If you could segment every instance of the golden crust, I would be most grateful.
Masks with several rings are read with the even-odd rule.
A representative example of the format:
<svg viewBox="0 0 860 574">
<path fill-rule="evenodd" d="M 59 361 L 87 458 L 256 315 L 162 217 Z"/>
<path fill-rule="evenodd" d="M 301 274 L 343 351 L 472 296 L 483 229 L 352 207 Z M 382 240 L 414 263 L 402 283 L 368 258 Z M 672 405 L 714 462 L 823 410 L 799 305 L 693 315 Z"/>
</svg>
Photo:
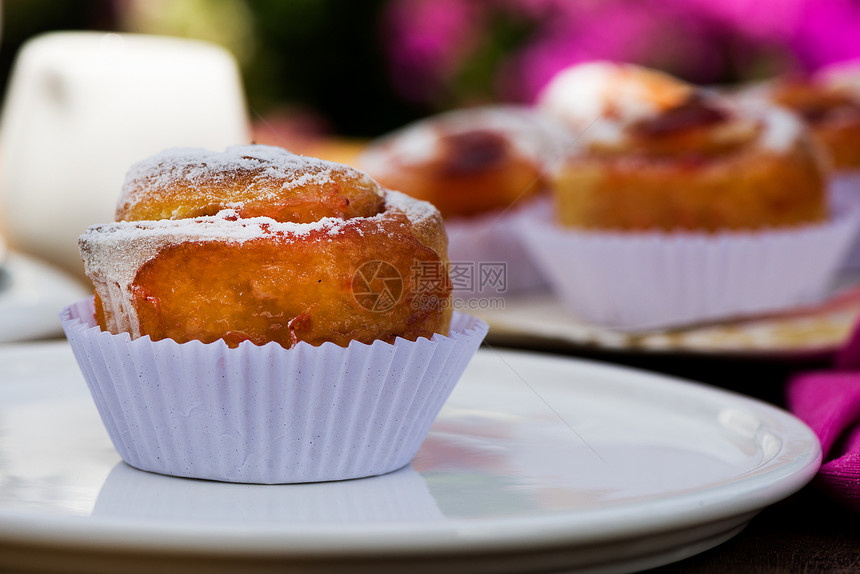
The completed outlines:
<svg viewBox="0 0 860 574">
<path fill-rule="evenodd" d="M 451 286 L 441 281 L 431 288 L 419 288 L 413 266 L 420 263 L 441 264 L 438 253 L 416 240 L 403 216 L 389 217 L 380 225 L 362 230 L 360 225 L 350 226 L 334 237 L 315 231 L 300 238 L 268 237 L 237 244 L 222 242 L 189 242 L 169 246 L 141 267 L 131 288 L 141 331 L 154 339 L 171 338 L 181 343 L 193 339 L 209 342 L 222 338 L 232 345 L 248 339 L 258 345 L 274 341 L 288 348 L 300 340 L 316 345 L 329 341 L 346 347 L 353 340 L 370 343 L 378 339 L 392 343 L 397 336 L 412 340 L 435 333 L 447 333 L 447 315 L 439 312 L 439 301 L 446 299 Z M 380 297 L 386 286 L 381 282 L 390 281 L 391 302 Z M 385 278 L 372 276 L 381 267 Z"/>
<path fill-rule="evenodd" d="M 685 230 L 708 231 L 752 229 L 797 225 L 820 222 L 826 217 L 825 204 L 824 177 L 818 161 L 808 144 L 799 143 L 787 153 L 777 154 L 763 150 L 745 150 L 729 155 L 706 158 L 662 159 L 631 156 L 603 157 L 586 157 L 573 160 L 558 174 L 555 196 L 559 221 L 564 226 L 599 229 L 636 230 Z"/>
<path fill-rule="evenodd" d="M 307 185 L 308 173 L 300 170 L 294 175 L 303 184 L 291 186 L 285 195 L 283 181 L 274 177 L 275 193 L 265 187 L 265 170 L 226 175 L 199 171 L 193 185 L 164 186 L 164 173 L 138 173 L 121 209 L 128 218 L 170 211 L 173 221 L 125 221 L 92 228 L 79 240 L 87 271 L 97 290 L 97 319 L 103 329 L 159 339 L 170 338 L 179 342 L 224 340 L 233 347 L 246 339 L 260 345 L 273 341 L 287 348 L 302 340 L 311 344 L 388 341 L 401 337 L 411 340 L 449 332 L 451 284 L 447 274 L 447 239 L 439 212 L 429 205 L 383 189 L 360 172 L 342 166 L 328 171 L 324 185 Z M 201 187 L 199 205 L 210 205 L 214 196 L 224 209 L 217 216 L 201 215 L 188 219 L 179 216 L 195 212 L 196 184 Z M 359 212 L 331 215 L 332 198 L 358 198 L 347 203 Z M 284 223 L 268 218 L 283 213 L 287 194 L 291 214 Z M 326 212 L 323 221 L 293 221 L 296 212 L 302 220 Z M 258 200 L 261 195 L 274 196 L 272 203 Z M 138 182 L 153 181 L 151 190 Z"/>
<path fill-rule="evenodd" d="M 546 181 L 537 164 L 504 150 L 492 160 L 486 160 L 480 165 L 474 165 L 470 168 L 458 169 L 455 162 L 450 156 L 440 157 L 421 165 L 401 166 L 379 176 L 380 182 L 388 188 L 400 190 L 414 197 L 436 205 L 444 217 L 467 217 L 505 208 L 546 188 Z"/>
<path fill-rule="evenodd" d="M 383 206 L 383 196 L 377 183 L 364 173 L 342 165 L 293 155 L 286 151 L 260 154 L 253 148 L 280 149 L 267 146 L 240 147 L 230 160 L 219 159 L 217 155 L 192 153 L 156 157 L 134 167 L 127 178 L 115 216 L 116 221 L 183 219 L 216 214 L 224 209 L 232 209 L 242 218 L 269 217 L 277 221 L 307 223 L 326 217 L 345 219 L 371 216 L 380 212 Z"/>
<path fill-rule="evenodd" d="M 730 98 L 663 76 L 635 66 L 595 63 L 572 67 L 551 83 L 542 102 L 550 112 L 571 123 L 588 119 L 593 123 L 582 135 L 581 142 L 557 172 L 553 188 L 560 222 L 564 226 L 611 230 L 688 230 L 692 231 L 751 230 L 822 222 L 826 216 L 824 155 L 796 115 L 771 104 Z"/>
<path fill-rule="evenodd" d="M 773 88 L 773 97 L 775 102 L 796 111 L 806 121 L 819 144 L 827 151 L 832 167 L 838 169 L 860 169 L 860 97 L 845 90 L 809 80 L 796 79 L 783 81 Z"/>
<path fill-rule="evenodd" d="M 359 159 L 359 164 L 384 186 L 433 203 L 445 218 L 470 217 L 497 210 L 506 209 L 518 201 L 545 191 L 550 181 L 544 173 L 546 165 L 559 157 L 572 138 L 571 134 L 537 114 L 534 110 L 517 106 L 491 106 L 443 113 L 414 123 L 371 143 Z"/>
</svg>

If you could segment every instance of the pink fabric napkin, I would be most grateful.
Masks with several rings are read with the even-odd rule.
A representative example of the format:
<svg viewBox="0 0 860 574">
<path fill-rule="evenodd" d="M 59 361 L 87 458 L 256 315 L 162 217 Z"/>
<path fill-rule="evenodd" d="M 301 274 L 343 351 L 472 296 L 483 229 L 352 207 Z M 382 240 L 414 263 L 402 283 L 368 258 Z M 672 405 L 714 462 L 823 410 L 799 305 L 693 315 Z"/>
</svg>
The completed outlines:
<svg viewBox="0 0 860 574">
<path fill-rule="evenodd" d="M 817 478 L 818 484 L 832 496 L 855 512 L 860 512 L 860 328 L 857 328 L 848 343 L 838 354 L 835 361 L 836 370 L 830 371 L 805 373 L 794 377 L 788 382 L 787 399 L 789 409 L 809 426 L 817 435 L 821 443 L 823 454 L 823 462 Z"/>
</svg>

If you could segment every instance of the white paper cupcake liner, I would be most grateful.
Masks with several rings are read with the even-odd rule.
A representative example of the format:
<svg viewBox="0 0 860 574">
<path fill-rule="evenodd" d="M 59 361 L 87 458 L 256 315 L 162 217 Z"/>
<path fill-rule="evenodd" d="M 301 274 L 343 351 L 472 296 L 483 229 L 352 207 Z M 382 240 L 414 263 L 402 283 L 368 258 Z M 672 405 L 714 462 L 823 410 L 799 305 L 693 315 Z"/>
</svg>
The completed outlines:
<svg viewBox="0 0 860 574">
<path fill-rule="evenodd" d="M 860 211 L 860 170 L 840 171 L 832 177 L 829 190 L 831 209 L 836 213 L 841 213 L 849 211 Z M 855 269 L 860 268 L 860 235 L 858 235 L 852 243 L 842 264 L 842 268 Z"/>
<path fill-rule="evenodd" d="M 196 341 L 180 344 L 168 339 L 152 342 L 148 336 L 132 340 L 128 334 L 115 335 L 101 331 L 95 322 L 92 297 L 65 308 L 60 319 L 103 421 L 117 451 L 127 463 L 141 469 L 170 475 L 234 482 L 261 483 L 311 482 L 346 479 L 382 474 L 406 465 L 414 456 L 451 391 L 486 334 L 488 325 L 473 317 L 455 312 L 449 337 L 437 335 L 412 342 L 398 338 L 394 344 L 377 341 L 370 345 L 354 342 L 345 348 L 329 343 L 316 347 L 301 342 L 289 350 L 273 343 L 260 347 L 246 342 L 232 349 L 221 341 L 207 344 Z"/>
<path fill-rule="evenodd" d="M 597 325 L 627 331 L 666 329 L 698 323 L 766 313 L 818 302 L 824 297 L 860 227 L 860 219 L 854 211 L 836 213 L 828 223 L 794 229 L 757 232 L 695 233 L 624 233 L 580 231 L 561 228 L 553 222 L 549 203 L 536 207 L 518 226 L 529 252 L 548 278 L 553 290 L 563 303 L 580 318 Z"/>
<path fill-rule="evenodd" d="M 548 283 L 541 270 L 533 262 L 516 230 L 517 222 L 523 215 L 523 209 L 512 209 L 506 212 L 498 211 L 471 218 L 460 218 L 446 219 L 445 225 L 449 240 L 448 251 L 452 271 L 453 297 L 464 300 L 482 297 L 501 297 L 548 290 Z M 500 268 L 503 275 L 498 275 Z"/>
</svg>

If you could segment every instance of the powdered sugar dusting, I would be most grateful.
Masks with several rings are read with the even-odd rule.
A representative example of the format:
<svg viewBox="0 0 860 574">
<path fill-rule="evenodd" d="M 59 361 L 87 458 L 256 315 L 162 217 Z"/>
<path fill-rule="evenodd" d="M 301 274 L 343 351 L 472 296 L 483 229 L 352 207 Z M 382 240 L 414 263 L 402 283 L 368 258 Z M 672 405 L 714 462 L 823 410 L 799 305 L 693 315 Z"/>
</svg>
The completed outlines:
<svg viewBox="0 0 860 574">
<path fill-rule="evenodd" d="M 79 246 L 87 274 L 94 282 L 106 305 L 114 307 L 119 304 L 122 308 L 114 308 L 114 314 L 124 323 L 123 330 L 127 330 L 134 336 L 139 336 L 139 325 L 135 310 L 129 302 L 133 300 L 131 287 L 141 267 L 166 247 L 186 243 L 220 242 L 230 244 L 240 244 L 252 240 L 278 236 L 297 239 L 319 232 L 333 236 L 341 234 L 348 228 L 357 230 L 363 236 L 362 226 L 377 224 L 384 233 L 383 219 L 389 217 L 392 211 L 403 212 L 414 227 L 422 226 L 428 219 L 440 218 L 439 212 L 432 204 L 415 199 L 398 192 L 384 190 L 386 210 L 373 216 L 347 219 L 329 217 L 310 223 L 279 222 L 268 217 L 240 218 L 234 209 L 224 209 L 214 216 L 205 216 L 187 219 L 144 221 L 121 221 L 90 227 L 79 239 Z"/>
<path fill-rule="evenodd" d="M 762 116 L 764 127 L 759 141 L 762 148 L 778 153 L 788 151 L 804 133 L 804 127 L 799 117 L 786 110 L 774 106 L 763 112 Z"/>
<path fill-rule="evenodd" d="M 732 114 L 748 121 L 755 121 L 759 123 L 761 128 L 757 142 L 762 149 L 775 153 L 783 153 L 791 149 L 800 138 L 804 135 L 805 131 L 803 123 L 799 116 L 789 110 L 775 104 L 760 87 L 723 101 Z"/>
<path fill-rule="evenodd" d="M 136 203 L 141 199 L 141 195 L 151 190 L 155 191 L 169 189 L 177 185 L 187 186 L 199 183 L 216 184 L 220 181 L 228 184 L 240 174 L 252 176 L 254 180 L 261 182 L 258 199 L 277 196 L 287 189 L 295 189 L 312 184 L 323 185 L 331 183 L 348 172 L 358 171 L 344 165 L 319 159 L 296 155 L 282 148 L 263 145 L 230 146 L 225 152 L 215 152 L 201 148 L 174 148 L 163 151 L 133 165 L 129 170 L 117 206 Z"/>
<path fill-rule="evenodd" d="M 598 61 L 568 67 L 557 74 L 538 97 L 538 107 L 550 115 L 558 118 L 576 132 L 583 132 L 586 140 L 615 145 L 621 143 L 626 127 L 638 122 L 649 119 L 680 102 L 692 92 L 691 87 L 667 75 L 633 65 Z"/>
<path fill-rule="evenodd" d="M 440 217 L 438 209 L 432 204 L 423 200 L 419 200 L 400 192 L 391 190 L 386 190 L 386 204 L 387 208 L 395 209 L 404 213 L 413 225 L 420 225 L 425 221 L 435 218 Z"/>
<path fill-rule="evenodd" d="M 608 62 L 593 62 L 570 67 L 557 75 L 539 97 L 538 106 L 581 132 L 583 144 L 595 143 L 622 146 L 629 136 L 628 130 L 637 123 L 654 118 L 695 95 L 702 97 L 709 107 L 726 112 L 727 119 L 716 128 L 726 133 L 725 127 L 733 122 L 735 128 L 751 122 L 761 126 L 757 142 L 761 148 L 775 152 L 782 152 L 790 148 L 802 134 L 802 125 L 770 104 L 750 98 L 738 99 L 724 98 L 718 94 L 696 88 L 670 76 L 633 65 Z"/>
<path fill-rule="evenodd" d="M 167 246 L 188 242 L 204 242 L 215 241 L 237 244 L 271 235 L 280 234 L 296 237 L 305 236 L 313 231 L 331 229 L 344 225 L 346 220 L 334 218 L 325 218 L 313 223 L 282 223 L 266 217 L 242 219 L 236 218 L 234 210 L 224 210 L 217 215 L 190 219 L 149 221 L 117 222 L 90 227 L 80 238 L 79 243 L 87 273 L 93 276 L 110 277 L 111 281 L 127 286 L 132 283 L 140 267 Z"/>
</svg>

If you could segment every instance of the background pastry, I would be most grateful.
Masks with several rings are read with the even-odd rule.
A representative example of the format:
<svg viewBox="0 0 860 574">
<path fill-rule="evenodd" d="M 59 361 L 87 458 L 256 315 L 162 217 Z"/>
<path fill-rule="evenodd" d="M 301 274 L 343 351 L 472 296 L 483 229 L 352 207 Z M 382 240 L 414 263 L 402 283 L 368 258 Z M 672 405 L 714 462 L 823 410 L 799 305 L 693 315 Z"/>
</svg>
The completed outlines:
<svg viewBox="0 0 860 574">
<path fill-rule="evenodd" d="M 373 142 L 359 158 L 359 165 L 386 186 L 437 205 L 444 217 L 450 241 L 449 252 L 453 270 L 463 270 L 466 281 L 454 281 L 454 296 L 460 299 L 538 290 L 546 286 L 544 278 L 532 264 L 514 231 L 515 222 L 531 201 L 547 192 L 552 180 L 549 168 L 561 159 L 573 136 L 532 109 L 518 106 L 492 106 L 445 113 L 411 124 Z M 500 280 L 487 285 L 481 272 L 488 266 L 497 266 Z"/>
<path fill-rule="evenodd" d="M 776 107 L 744 105 L 688 84 L 665 74 L 627 64 L 596 62 L 572 67 L 559 74 L 542 93 L 538 107 L 582 133 L 578 144 L 559 169 L 554 189 L 559 222 L 567 226 L 598 229 L 657 230 L 704 230 L 759 229 L 821 222 L 826 218 L 825 171 L 821 154 L 797 117 Z"/>
<path fill-rule="evenodd" d="M 660 330 L 773 312 L 820 301 L 826 295 L 860 223 L 855 216 L 828 212 L 825 189 L 828 176 L 823 155 L 799 117 L 772 105 L 746 103 L 700 89 L 661 73 L 626 64 L 598 62 L 571 67 L 552 80 L 540 99 L 539 107 L 582 132 L 577 144 L 558 170 L 553 199 L 518 227 L 527 249 L 565 306 L 587 322 L 627 331 Z"/>
<path fill-rule="evenodd" d="M 832 168 L 836 170 L 851 170 L 860 169 L 860 106 L 860 62 L 830 67 L 806 76 L 782 78 L 770 84 L 764 89 L 771 100 L 796 112 L 807 122 L 817 140 L 827 152 Z"/>
<path fill-rule="evenodd" d="M 547 164 L 557 159 L 567 141 L 565 133 L 555 128 L 529 109 L 511 106 L 499 106 L 459 110 L 438 115 L 405 127 L 372 143 L 359 159 L 359 165 L 385 186 L 431 202 L 438 207 L 445 218 L 469 217 L 495 210 L 505 209 L 547 189 L 549 184 L 546 172 Z"/>
<path fill-rule="evenodd" d="M 744 88 L 739 95 L 745 100 L 774 102 L 792 110 L 802 118 L 825 153 L 829 170 L 829 180 L 828 193 L 831 209 L 837 212 L 857 210 L 860 205 L 860 62 L 851 61 L 828 66 L 810 74 L 784 77 Z M 845 258 L 843 265 L 852 269 L 860 266 L 860 241 L 855 243 Z"/>
</svg>

